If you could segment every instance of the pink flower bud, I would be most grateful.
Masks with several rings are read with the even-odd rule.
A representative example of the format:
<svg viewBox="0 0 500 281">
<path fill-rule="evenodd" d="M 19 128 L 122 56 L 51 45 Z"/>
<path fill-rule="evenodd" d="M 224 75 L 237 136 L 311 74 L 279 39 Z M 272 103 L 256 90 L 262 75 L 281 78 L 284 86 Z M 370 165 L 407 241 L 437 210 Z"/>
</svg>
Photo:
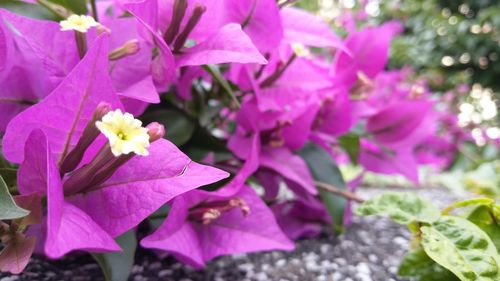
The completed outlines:
<svg viewBox="0 0 500 281">
<path fill-rule="evenodd" d="M 179 51 L 184 45 L 187 40 L 189 35 L 198 23 L 202 16 L 206 10 L 206 7 L 200 4 L 196 3 L 192 13 L 188 21 L 183 30 L 177 37 L 174 43 L 174 51 Z"/>
<path fill-rule="evenodd" d="M 124 43 L 124 45 L 113 50 L 109 53 L 108 58 L 111 60 L 117 60 L 127 56 L 133 55 L 137 53 L 140 49 L 140 45 L 138 40 L 137 39 L 133 39 Z"/>
<path fill-rule="evenodd" d="M 166 131 L 165 132 L 165 127 L 161 124 L 157 122 L 153 122 L 146 126 L 146 127 L 148 130 L 148 134 L 150 137 L 150 143 L 151 143 L 161 138 L 165 135 Z"/>
<path fill-rule="evenodd" d="M 136 54 L 140 49 L 140 45 L 138 40 L 137 39 L 133 39 L 128 41 L 123 45 L 123 46 L 125 50 L 126 54 L 131 55 Z"/>
<path fill-rule="evenodd" d="M 95 122 L 102 119 L 102 117 L 112 110 L 111 105 L 102 101 L 95 109 L 91 120 L 87 124 L 77 144 L 66 156 L 63 160 L 61 166 L 61 174 L 64 174 L 73 170 L 77 167 L 83 157 L 85 152 L 92 142 L 96 139 L 100 132 L 95 126 Z"/>
</svg>

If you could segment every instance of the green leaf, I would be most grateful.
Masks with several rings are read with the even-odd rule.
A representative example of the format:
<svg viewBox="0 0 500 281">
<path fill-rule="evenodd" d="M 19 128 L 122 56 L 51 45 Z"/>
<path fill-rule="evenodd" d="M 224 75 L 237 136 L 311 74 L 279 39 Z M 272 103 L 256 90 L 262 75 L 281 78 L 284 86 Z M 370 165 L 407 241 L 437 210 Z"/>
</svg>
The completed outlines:
<svg viewBox="0 0 500 281">
<path fill-rule="evenodd" d="M 8 161 L 4 159 L 4 157 L 0 151 L 0 168 L 10 168 L 10 166 L 8 162 L 6 162 Z M 1 147 L 0 149 L 1 151 Z"/>
<path fill-rule="evenodd" d="M 364 202 L 361 206 L 356 209 L 356 213 L 361 216 L 380 215 L 387 215 L 396 222 L 400 224 L 409 224 L 415 221 L 429 223 L 435 222 L 439 219 L 440 215 L 439 209 L 427 201 L 419 197 L 412 193 L 404 193 L 388 192 L 368 200 Z"/>
<path fill-rule="evenodd" d="M 17 0 L 0 0 L 0 7 L 20 15 L 38 19 L 56 19 L 55 15 L 48 10 L 41 6 Z"/>
<path fill-rule="evenodd" d="M 459 280 L 455 275 L 445 268 L 441 266 L 435 262 L 427 255 L 423 249 L 417 249 L 406 254 L 400 266 L 398 271 L 398 275 L 405 277 L 413 277 L 420 281 L 455 281 Z"/>
<path fill-rule="evenodd" d="M 339 169 L 335 162 L 322 148 L 312 143 L 308 143 L 304 147 L 299 153 L 299 154 L 306 162 L 315 180 L 329 184 L 341 189 L 346 189 L 346 185 Z M 345 198 L 337 196 L 319 188 L 320 196 L 328 211 L 332 219 L 335 228 L 342 229 L 343 225 L 343 218 L 345 209 L 347 202 Z"/>
<path fill-rule="evenodd" d="M 495 206 L 499 205 L 488 206 L 486 205 L 482 205 L 477 207 L 468 215 L 467 219 L 476 225 L 480 228 L 490 237 L 498 251 L 500 254 L 500 223 L 497 216 L 493 211 Z"/>
<path fill-rule="evenodd" d="M 0 175 L 4 180 L 6 184 L 8 187 L 13 186 L 16 184 L 17 170 L 12 168 L 0 168 Z"/>
<path fill-rule="evenodd" d="M 87 4 L 87 0 L 48 0 L 51 2 L 59 5 L 62 6 L 76 14 L 81 15 L 87 14 L 88 13 Z"/>
<path fill-rule="evenodd" d="M 462 281 L 496 281 L 500 280 L 500 257 L 491 239 L 477 226 L 468 220 L 454 216 L 444 216 L 430 226 L 425 226 L 421 227 L 422 237 L 421 243 L 427 255 L 439 264 L 452 272 Z"/>
<path fill-rule="evenodd" d="M 348 134 L 338 138 L 338 140 L 341 146 L 347 153 L 350 159 L 353 164 L 357 164 L 358 160 L 358 156 L 360 148 L 360 140 L 359 136 L 352 134 Z"/>
<path fill-rule="evenodd" d="M 116 238 L 116 242 L 120 245 L 124 252 L 115 253 L 91 254 L 100 266 L 104 274 L 106 281 L 126 281 L 130 275 L 134 261 L 135 252 L 137 247 L 137 243 L 136 236 L 134 230 L 131 230 Z"/>
<path fill-rule="evenodd" d="M 176 145 L 180 146 L 186 143 L 191 137 L 195 129 L 195 125 L 193 121 L 187 116 L 181 112 L 177 110 L 165 109 L 160 110 L 156 110 L 146 114 L 142 119 L 147 122 L 151 122 L 155 121 L 160 123 L 164 125 L 166 132 L 165 137 Z"/>
<path fill-rule="evenodd" d="M 27 216 L 30 212 L 17 206 L 9 192 L 8 188 L 2 177 L 0 177 L 0 220 L 9 220 L 21 218 Z"/>
<path fill-rule="evenodd" d="M 474 199 L 469 199 L 457 202 L 456 202 L 445 208 L 442 212 L 442 214 L 447 214 L 453 210 L 459 208 L 467 207 L 477 205 L 490 205 L 494 203 L 494 200 L 489 198 L 472 198 Z"/>
</svg>

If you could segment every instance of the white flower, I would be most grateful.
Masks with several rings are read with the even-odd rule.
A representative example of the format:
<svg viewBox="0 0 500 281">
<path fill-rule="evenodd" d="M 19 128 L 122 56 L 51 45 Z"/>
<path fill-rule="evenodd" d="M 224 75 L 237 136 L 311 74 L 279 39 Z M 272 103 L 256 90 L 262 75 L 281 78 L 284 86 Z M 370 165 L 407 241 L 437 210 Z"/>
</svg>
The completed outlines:
<svg viewBox="0 0 500 281">
<path fill-rule="evenodd" d="M 115 156 L 119 156 L 123 154 L 128 154 L 132 152 L 138 155 L 147 156 L 149 153 L 147 149 L 150 144 L 150 139 L 147 128 L 142 127 L 142 122 L 136 119 L 129 113 L 124 113 L 119 109 L 105 114 L 101 121 L 97 121 L 96 126 L 100 131 L 103 134 L 108 138 L 112 152 Z"/>
<path fill-rule="evenodd" d="M 72 15 L 67 18 L 67 19 L 60 22 L 61 31 L 75 30 L 80 32 L 85 33 L 92 27 L 100 26 L 99 25 L 99 23 L 95 21 L 93 17 L 85 15 Z"/>
<path fill-rule="evenodd" d="M 292 43 L 291 46 L 292 50 L 293 50 L 297 57 L 310 57 L 311 54 L 309 49 L 307 47 L 300 43 Z"/>
</svg>

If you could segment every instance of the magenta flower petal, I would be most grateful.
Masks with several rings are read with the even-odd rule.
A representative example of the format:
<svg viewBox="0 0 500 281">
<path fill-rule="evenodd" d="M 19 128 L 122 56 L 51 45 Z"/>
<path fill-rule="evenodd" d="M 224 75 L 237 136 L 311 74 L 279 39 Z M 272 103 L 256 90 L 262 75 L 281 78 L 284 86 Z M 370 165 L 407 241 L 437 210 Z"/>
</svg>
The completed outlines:
<svg viewBox="0 0 500 281">
<path fill-rule="evenodd" d="M 177 67 L 192 65 L 219 64 L 231 62 L 234 63 L 254 63 L 263 64 L 267 63 L 266 59 L 264 58 L 253 44 L 249 37 L 243 32 L 238 24 L 227 24 L 220 29 L 206 40 L 192 47 L 185 50 L 183 54 L 181 54 L 177 60 Z"/>
<path fill-rule="evenodd" d="M 151 50 L 146 41 L 140 40 L 140 36 L 136 29 L 130 27 L 135 25 L 135 19 L 131 18 L 118 18 L 105 23 L 107 28 L 111 29 L 110 40 L 110 50 L 121 47 L 129 40 L 138 40 L 139 47 L 139 51 L 132 55 L 126 56 L 110 63 L 110 75 L 114 86 L 117 92 L 124 97 L 131 98 L 150 103 L 159 103 L 159 96 L 155 86 L 151 72 L 151 65 L 152 61 L 151 54 Z"/>
<path fill-rule="evenodd" d="M 331 89 L 326 93 L 331 94 L 324 99 L 316 121 L 315 128 L 317 130 L 332 136 L 339 136 L 347 133 L 353 124 L 352 119 L 351 103 L 349 100 L 349 94 L 343 89 L 335 90 L 337 89 Z"/>
<path fill-rule="evenodd" d="M 43 130 L 48 137 L 54 158 L 59 162 L 62 155 L 66 153 L 76 144 L 99 102 L 107 102 L 116 108 L 121 106 L 108 75 L 108 60 L 107 35 L 102 35 L 89 50 L 84 58 L 52 93 L 42 101 L 19 114 L 10 122 L 3 140 L 3 151 L 6 158 L 15 163 L 23 162 L 23 146 L 30 132 L 34 129 L 39 128 Z"/>
<path fill-rule="evenodd" d="M 158 32 L 158 5 L 157 0 L 146 0 L 142 1 L 124 4 L 127 10 L 133 15 L 144 29 L 143 35 L 146 40 L 158 48 L 158 54 L 154 60 L 151 71 L 155 82 L 160 89 L 164 89 L 167 83 L 174 81 L 176 76 L 174 57 L 170 48 L 165 42 Z"/>
<path fill-rule="evenodd" d="M 383 143 L 392 143 L 400 141 L 407 137 L 421 124 L 425 117 L 432 108 L 433 104 L 431 102 L 423 101 L 402 101 L 393 104 L 387 107 L 368 119 L 366 128 L 369 133 L 373 134 L 376 140 Z"/>
<path fill-rule="evenodd" d="M 59 24 L 53 21 L 49 21 L 39 20 L 21 16 L 2 10 L 0 15 L 7 20 L 15 30 L 16 40 L 23 54 L 30 63 L 38 63 L 40 68 L 34 69 L 31 77 L 36 77 L 45 78 L 39 81 L 39 85 L 38 91 L 47 94 L 51 91 L 60 83 L 79 61 L 78 54 L 73 32 L 61 32 Z M 38 73 L 45 72 L 41 75 Z"/>
<path fill-rule="evenodd" d="M 279 8 L 276 1 L 272 0 L 254 0 L 250 1 L 232 0 L 224 1 L 223 21 L 241 24 L 244 31 L 251 39 L 257 48 L 262 52 L 269 52 L 277 48 L 283 37 L 283 30 L 281 17 Z"/>
<path fill-rule="evenodd" d="M 23 163 L 23 165 L 30 165 L 29 170 L 23 167 L 20 169 L 20 176 L 24 176 L 26 172 L 34 172 L 31 178 L 23 182 L 25 192 L 31 190 L 36 192 L 39 188 L 39 184 L 44 188 L 47 195 L 47 236 L 45 244 L 45 253 L 52 258 L 58 258 L 73 250 L 80 249 L 86 249 L 96 251 L 119 251 L 120 247 L 115 242 L 112 237 L 103 230 L 86 214 L 81 210 L 71 204 L 64 201 L 62 182 L 53 154 L 50 153 L 49 142 L 45 134 L 40 130 L 36 129 L 29 136 L 27 142 L 26 155 L 27 153 L 26 161 L 33 161 Z"/>
<path fill-rule="evenodd" d="M 356 82 L 357 78 L 358 72 L 362 72 L 370 78 L 374 78 L 379 72 L 383 70 L 387 62 L 389 49 L 392 38 L 398 33 L 399 29 L 396 22 L 390 22 L 378 27 L 371 27 L 363 29 L 362 31 L 351 34 L 345 41 L 345 45 L 350 52 L 342 51 L 337 54 L 333 66 L 333 71 L 335 75 L 335 80 L 347 87 L 351 87 Z"/>
<path fill-rule="evenodd" d="M 26 80 L 27 73 L 22 67 L 15 66 L 9 70 L 9 74 L 6 76 L 5 81 L 1 82 L 0 93 L 0 133 L 4 132 L 9 122 L 19 113 L 38 101 L 38 98 L 34 95 L 34 91 L 31 86 Z"/>
<path fill-rule="evenodd" d="M 142 240 L 141 245 L 147 248 L 161 249 L 171 253 L 180 260 L 196 268 L 204 267 L 206 262 L 218 256 L 230 254 L 270 250 L 290 250 L 294 248 L 293 243 L 286 237 L 278 226 L 272 213 L 264 203 L 251 188 L 244 186 L 235 196 L 245 201 L 250 208 L 250 214 L 244 216 L 240 209 L 236 208 L 224 214 L 210 224 L 206 225 L 188 219 L 188 209 L 203 200 L 219 200 L 224 199 L 215 193 L 196 191 L 176 199 L 166 220 L 156 232 Z"/>
<path fill-rule="evenodd" d="M 317 194 L 317 190 L 315 186 L 314 181 L 305 161 L 300 157 L 294 154 L 289 150 L 285 148 L 269 148 L 265 147 L 260 156 L 260 165 L 273 170 L 285 178 L 295 183 L 311 194 Z"/>
<path fill-rule="evenodd" d="M 418 175 L 417 164 L 412 152 L 407 149 L 404 149 L 396 151 L 385 151 L 374 144 L 366 140 L 362 140 L 361 145 L 361 149 L 359 157 L 359 162 L 366 170 L 378 173 L 389 174 L 400 174 L 417 184 L 419 183 Z"/>
<path fill-rule="evenodd" d="M 211 184 L 227 177 L 228 173 L 212 167 L 202 165 L 192 161 L 170 142 L 161 138 L 149 147 L 150 155 L 146 157 L 136 156 L 119 169 L 111 178 L 101 185 L 93 188 L 97 190 L 74 196 L 67 200 L 84 211 L 111 236 L 115 237 L 135 226 L 144 219 L 174 197 L 203 185 Z"/>
<path fill-rule="evenodd" d="M 284 41 L 291 43 L 301 43 L 307 46 L 312 46 L 321 48 L 324 47 L 333 47 L 346 49 L 339 37 L 337 37 L 331 28 L 328 23 L 327 23 L 319 17 L 302 9 L 287 7 L 281 10 L 283 20 L 284 32 Z"/>
</svg>

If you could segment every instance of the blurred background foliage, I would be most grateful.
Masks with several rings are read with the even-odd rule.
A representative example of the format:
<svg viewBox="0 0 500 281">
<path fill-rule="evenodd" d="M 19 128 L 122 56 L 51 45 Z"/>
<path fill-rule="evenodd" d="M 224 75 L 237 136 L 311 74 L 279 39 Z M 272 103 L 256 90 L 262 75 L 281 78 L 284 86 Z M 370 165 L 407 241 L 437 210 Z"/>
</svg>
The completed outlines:
<svg viewBox="0 0 500 281">
<path fill-rule="evenodd" d="M 500 94 L 500 0 L 345 0 L 298 0 L 297 5 L 315 12 L 340 30 L 344 20 L 348 17 L 355 18 L 359 29 L 367 25 L 376 25 L 391 20 L 398 20 L 404 25 L 404 31 L 392 44 L 388 69 L 397 69 L 408 66 L 415 70 L 416 79 L 425 79 L 432 90 L 439 95 L 444 95 L 451 99 L 461 127 L 471 132 L 471 141 L 462 146 L 453 164 L 447 172 L 428 178 L 425 169 L 422 173 L 426 185 L 443 184 L 455 190 L 470 190 L 490 196 L 500 196 L 500 162 L 499 158 L 500 136 L 500 121 L 498 113 Z M 392 177 L 372 175 L 364 180 L 369 183 L 395 185 L 406 184 L 400 177 Z M 341 31 L 339 35 L 347 35 Z"/>
</svg>

